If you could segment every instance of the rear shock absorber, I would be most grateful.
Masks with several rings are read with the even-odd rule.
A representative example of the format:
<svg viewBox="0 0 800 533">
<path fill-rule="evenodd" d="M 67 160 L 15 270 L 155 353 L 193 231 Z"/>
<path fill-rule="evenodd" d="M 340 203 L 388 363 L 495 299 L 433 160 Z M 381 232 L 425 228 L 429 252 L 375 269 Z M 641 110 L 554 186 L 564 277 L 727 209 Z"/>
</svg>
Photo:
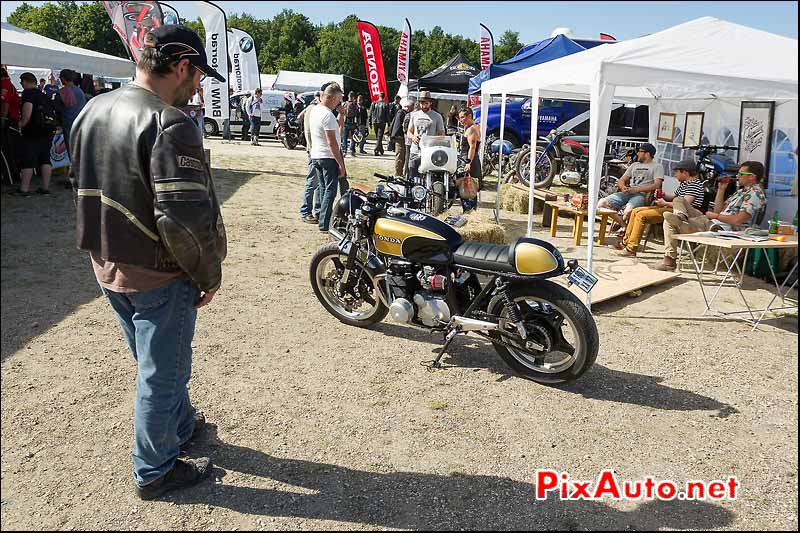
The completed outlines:
<svg viewBox="0 0 800 533">
<path fill-rule="evenodd" d="M 522 339 L 527 339 L 527 332 L 522 321 L 522 317 L 519 307 L 511 298 L 507 290 L 508 284 L 502 281 L 498 280 L 496 286 L 498 293 L 502 299 L 505 306 L 508 311 L 508 317 L 515 325 L 519 334 Z"/>
</svg>

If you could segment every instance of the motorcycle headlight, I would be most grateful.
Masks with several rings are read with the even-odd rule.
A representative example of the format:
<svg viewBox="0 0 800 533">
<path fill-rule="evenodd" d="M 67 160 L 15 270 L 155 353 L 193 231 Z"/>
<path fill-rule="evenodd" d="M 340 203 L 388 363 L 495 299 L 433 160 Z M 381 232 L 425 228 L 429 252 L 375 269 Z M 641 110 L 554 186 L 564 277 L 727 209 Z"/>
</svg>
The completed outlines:
<svg viewBox="0 0 800 533">
<path fill-rule="evenodd" d="M 448 157 L 447 153 L 443 150 L 435 150 L 431 155 L 431 161 L 435 166 L 440 167 L 445 166 L 448 161 Z"/>
<path fill-rule="evenodd" d="M 411 192 L 413 199 L 417 201 L 421 201 L 425 199 L 427 195 L 427 191 L 424 186 L 417 185 L 412 188 Z"/>
</svg>

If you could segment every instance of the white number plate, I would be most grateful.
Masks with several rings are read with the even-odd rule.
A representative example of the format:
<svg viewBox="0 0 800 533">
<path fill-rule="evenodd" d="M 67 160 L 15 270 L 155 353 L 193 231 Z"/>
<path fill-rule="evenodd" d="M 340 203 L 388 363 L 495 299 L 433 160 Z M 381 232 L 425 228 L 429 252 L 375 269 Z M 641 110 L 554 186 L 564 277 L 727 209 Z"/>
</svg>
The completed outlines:
<svg viewBox="0 0 800 533">
<path fill-rule="evenodd" d="M 598 278 L 586 270 L 579 266 L 577 269 L 568 276 L 568 281 L 573 284 L 577 285 L 581 290 L 587 293 L 591 291 L 598 281 Z"/>
</svg>

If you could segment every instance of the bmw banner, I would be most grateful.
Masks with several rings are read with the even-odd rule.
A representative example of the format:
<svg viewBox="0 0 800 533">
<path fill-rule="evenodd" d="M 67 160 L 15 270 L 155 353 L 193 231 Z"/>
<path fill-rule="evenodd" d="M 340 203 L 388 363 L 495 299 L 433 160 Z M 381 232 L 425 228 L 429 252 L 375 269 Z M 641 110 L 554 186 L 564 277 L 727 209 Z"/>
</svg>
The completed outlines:
<svg viewBox="0 0 800 533">
<path fill-rule="evenodd" d="M 230 86 L 235 92 L 244 91 L 251 91 L 261 87 L 260 75 L 259 71 L 257 53 L 253 38 L 245 31 L 235 28 L 231 28 L 228 33 L 228 43 L 229 55 L 231 62 L 231 75 L 229 76 Z"/>
<path fill-rule="evenodd" d="M 192 4 L 199 13 L 205 30 L 206 48 L 207 59 L 211 67 L 223 75 L 229 74 L 228 51 L 228 33 L 226 27 L 226 19 L 225 12 L 219 7 L 211 2 L 199 1 Z M 205 117 L 223 121 L 230 118 L 229 96 L 226 82 L 220 82 L 209 75 L 203 82 L 203 97 L 205 105 Z"/>
</svg>

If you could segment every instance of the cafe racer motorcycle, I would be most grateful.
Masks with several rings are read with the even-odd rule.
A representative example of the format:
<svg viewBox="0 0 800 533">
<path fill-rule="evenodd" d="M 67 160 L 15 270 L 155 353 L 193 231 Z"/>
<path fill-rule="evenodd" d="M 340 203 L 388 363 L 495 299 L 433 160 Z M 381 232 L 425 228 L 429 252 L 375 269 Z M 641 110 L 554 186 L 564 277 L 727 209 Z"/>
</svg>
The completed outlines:
<svg viewBox="0 0 800 533">
<path fill-rule="evenodd" d="M 336 241 L 321 247 L 311 259 L 310 280 L 316 296 L 325 309 L 343 323 L 358 327 L 369 327 L 383 320 L 388 314 L 393 321 L 444 334 L 444 343 L 430 367 L 436 368 L 456 334 L 471 332 L 488 339 L 504 361 L 521 376 L 543 384 L 556 384 L 575 380 L 591 367 L 597 356 L 599 343 L 597 328 L 589 311 L 574 294 L 549 279 L 577 270 L 577 260 L 565 263 L 559 251 L 548 242 L 533 238 L 521 238 L 510 245 L 467 242 L 449 225 L 430 215 L 404 206 L 405 200 L 395 192 L 387 194 L 350 189 L 336 204 L 334 216 L 346 223 L 330 230 Z"/>
</svg>

